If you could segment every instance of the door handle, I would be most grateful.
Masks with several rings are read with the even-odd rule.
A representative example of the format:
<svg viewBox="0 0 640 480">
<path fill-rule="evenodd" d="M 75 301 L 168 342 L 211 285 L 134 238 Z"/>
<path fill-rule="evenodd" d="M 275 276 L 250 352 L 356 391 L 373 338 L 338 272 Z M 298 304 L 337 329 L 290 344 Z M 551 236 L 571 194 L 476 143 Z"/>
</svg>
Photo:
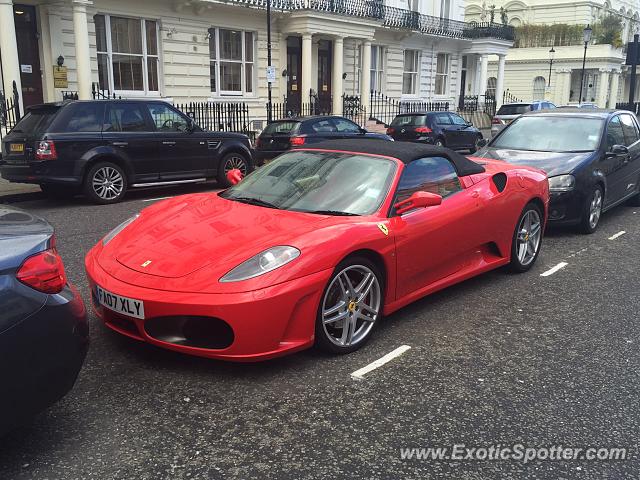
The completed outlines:
<svg viewBox="0 0 640 480">
<path fill-rule="evenodd" d="M 124 147 L 128 146 L 128 142 L 112 142 L 111 144 L 114 146 L 120 147 Z"/>
<path fill-rule="evenodd" d="M 174 141 L 163 141 L 162 144 L 166 146 L 175 146 L 176 142 Z"/>
</svg>

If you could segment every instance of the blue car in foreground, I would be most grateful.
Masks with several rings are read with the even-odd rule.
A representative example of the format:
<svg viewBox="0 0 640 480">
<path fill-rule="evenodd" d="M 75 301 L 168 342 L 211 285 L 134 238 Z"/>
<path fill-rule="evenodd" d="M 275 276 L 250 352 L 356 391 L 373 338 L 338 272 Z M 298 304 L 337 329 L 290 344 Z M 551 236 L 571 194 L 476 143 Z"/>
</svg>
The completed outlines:
<svg viewBox="0 0 640 480">
<path fill-rule="evenodd" d="M 63 264 L 56 248 L 53 228 L 44 220 L 27 212 L 0 204 L 0 434 L 5 433 L 63 397 L 73 386 L 86 356 L 88 345 L 88 326 L 85 306 L 76 289 L 67 282 Z"/>
</svg>

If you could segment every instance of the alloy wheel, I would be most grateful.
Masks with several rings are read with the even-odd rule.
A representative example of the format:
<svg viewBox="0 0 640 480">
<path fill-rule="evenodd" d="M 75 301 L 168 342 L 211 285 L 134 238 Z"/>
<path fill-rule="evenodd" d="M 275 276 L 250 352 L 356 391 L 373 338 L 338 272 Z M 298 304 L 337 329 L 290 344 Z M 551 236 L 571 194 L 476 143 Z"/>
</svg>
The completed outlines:
<svg viewBox="0 0 640 480">
<path fill-rule="evenodd" d="M 602 191 L 598 188 L 596 188 L 593 195 L 592 199 L 590 203 L 589 212 L 589 224 L 592 229 L 595 229 L 599 222 L 600 217 L 602 212 L 602 206 L 603 200 Z"/>
<path fill-rule="evenodd" d="M 225 160 L 224 170 L 225 174 L 232 170 L 237 169 L 241 171 L 243 176 L 247 174 L 247 163 L 245 159 L 240 156 L 233 155 L 229 157 Z"/>
<path fill-rule="evenodd" d="M 104 200 L 112 200 L 118 197 L 122 194 L 124 187 L 124 179 L 118 170 L 110 166 L 105 166 L 98 169 L 93 176 L 92 185 L 94 191 L 98 197 Z"/>
<path fill-rule="evenodd" d="M 517 241 L 517 253 L 519 262 L 523 266 L 527 266 L 535 260 L 541 242 L 542 234 L 542 225 L 540 216 L 536 210 L 531 209 L 524 214 L 518 228 Z"/>
<path fill-rule="evenodd" d="M 335 275 L 325 293 L 321 310 L 323 330 L 328 340 L 339 347 L 348 347 L 356 345 L 366 339 L 379 316 L 381 305 L 381 289 L 379 281 L 375 273 L 369 268 L 363 265 L 351 265 Z"/>
</svg>

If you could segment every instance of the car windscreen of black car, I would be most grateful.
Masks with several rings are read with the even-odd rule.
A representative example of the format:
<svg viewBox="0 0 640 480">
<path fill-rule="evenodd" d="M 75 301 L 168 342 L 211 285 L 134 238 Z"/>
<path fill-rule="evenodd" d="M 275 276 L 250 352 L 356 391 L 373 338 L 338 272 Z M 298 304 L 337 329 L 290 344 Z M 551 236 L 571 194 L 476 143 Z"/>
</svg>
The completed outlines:
<svg viewBox="0 0 640 480">
<path fill-rule="evenodd" d="M 101 132 L 104 119 L 104 115 L 105 103 L 93 102 L 91 103 L 77 103 L 69 106 L 61 111 L 59 115 L 54 120 L 49 129 L 50 132 L 55 133 L 90 132 Z"/>
<path fill-rule="evenodd" d="M 50 106 L 52 107 L 32 109 L 19 121 L 12 131 L 14 133 L 23 133 L 36 135 L 45 132 L 48 128 L 59 109 L 59 107 Z"/>
<path fill-rule="evenodd" d="M 511 105 L 504 105 L 500 107 L 496 115 L 519 115 L 527 112 L 531 110 L 531 104 L 513 104 Z"/>
<path fill-rule="evenodd" d="M 399 115 L 392 121 L 391 126 L 395 127 L 412 126 L 424 126 L 426 123 L 426 115 Z"/>
</svg>

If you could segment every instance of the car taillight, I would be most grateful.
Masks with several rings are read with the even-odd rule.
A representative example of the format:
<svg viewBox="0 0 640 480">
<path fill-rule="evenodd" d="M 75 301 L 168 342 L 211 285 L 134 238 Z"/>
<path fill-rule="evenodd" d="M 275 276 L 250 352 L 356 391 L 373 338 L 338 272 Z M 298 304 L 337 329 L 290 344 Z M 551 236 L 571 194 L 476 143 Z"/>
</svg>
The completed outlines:
<svg viewBox="0 0 640 480">
<path fill-rule="evenodd" d="M 504 123 L 498 118 L 493 118 L 492 120 L 492 124 L 495 125 L 501 125 Z"/>
<path fill-rule="evenodd" d="M 290 140 L 291 147 L 292 146 L 301 146 L 305 144 L 305 137 L 292 137 Z"/>
<path fill-rule="evenodd" d="M 416 134 L 417 133 L 432 133 L 432 131 L 430 128 L 426 127 L 419 127 L 415 129 Z"/>
<path fill-rule="evenodd" d="M 19 269 L 16 275 L 17 279 L 22 283 L 34 289 L 44 293 L 53 294 L 61 292 L 66 284 L 66 276 L 63 263 L 55 248 L 41 252 L 26 259 Z"/>
<path fill-rule="evenodd" d="M 393 135 L 395 133 L 395 129 L 391 127 L 389 127 L 388 129 L 387 127 L 386 134 L 389 135 Z"/>
<path fill-rule="evenodd" d="M 45 141 L 40 141 L 38 147 L 36 151 L 36 159 L 41 160 L 55 160 L 58 158 L 56 149 L 54 141 L 48 140 L 43 140 Z"/>
</svg>

